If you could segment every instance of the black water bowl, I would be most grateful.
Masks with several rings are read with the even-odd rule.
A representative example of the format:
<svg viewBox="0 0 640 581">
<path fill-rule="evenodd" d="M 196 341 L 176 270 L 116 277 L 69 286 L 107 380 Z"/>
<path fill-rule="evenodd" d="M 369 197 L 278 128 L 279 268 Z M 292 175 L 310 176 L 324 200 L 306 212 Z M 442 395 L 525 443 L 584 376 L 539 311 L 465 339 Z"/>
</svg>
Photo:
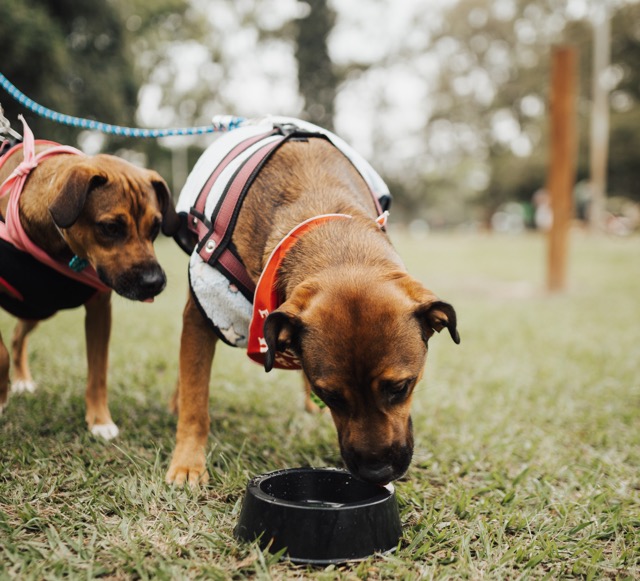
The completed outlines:
<svg viewBox="0 0 640 581">
<path fill-rule="evenodd" d="M 323 468 L 298 468 L 278 471 L 256 477 L 249 481 L 238 523 L 234 533 L 237 538 L 247 541 L 259 540 L 260 547 L 274 553 L 285 548 L 285 554 L 292 562 L 318 564 L 340 563 L 364 558 L 377 552 L 387 552 L 395 549 L 402 533 L 397 503 L 392 485 L 380 486 L 359 481 L 343 470 Z"/>
</svg>

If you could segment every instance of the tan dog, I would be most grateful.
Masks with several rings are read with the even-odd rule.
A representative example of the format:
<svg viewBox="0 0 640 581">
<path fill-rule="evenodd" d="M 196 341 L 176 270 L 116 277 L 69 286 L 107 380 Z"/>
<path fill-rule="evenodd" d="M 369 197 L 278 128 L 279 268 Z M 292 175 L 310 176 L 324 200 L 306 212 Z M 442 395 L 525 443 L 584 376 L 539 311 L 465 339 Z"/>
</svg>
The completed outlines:
<svg viewBox="0 0 640 581">
<path fill-rule="evenodd" d="M 17 202 L 10 202 L 8 194 L 0 199 L 0 211 L 3 229 L 8 225 L 12 207 L 27 238 L 47 254 L 56 268 L 49 267 L 4 240 L 0 240 L 0 305 L 19 318 L 12 341 L 13 391 L 33 391 L 34 385 L 27 362 L 27 335 L 39 322 L 62 308 L 72 308 L 84 304 L 86 311 L 85 325 L 88 369 L 86 396 L 86 421 L 93 434 L 109 439 L 117 435 L 118 429 L 112 420 L 107 403 L 108 346 L 111 326 L 111 289 L 131 300 L 150 300 L 165 288 L 166 277 L 155 256 L 153 242 L 159 232 L 172 233 L 178 222 L 166 183 L 156 172 L 141 169 L 110 155 L 85 156 L 66 151 L 48 158 L 44 153 L 54 151 L 56 144 L 36 142 L 35 154 L 44 156 L 28 176 Z M 9 354 L 0 336 L 0 413 L 6 404 L 9 381 Z M 6 180 L 23 160 L 23 150 L 10 152 L 0 169 L 0 184 Z M 70 259 L 75 261 L 78 277 L 87 276 L 87 280 L 68 278 L 67 273 Z M 24 156 L 31 146 L 25 132 Z"/>
<path fill-rule="evenodd" d="M 459 342 L 454 309 L 409 275 L 386 234 L 376 222 L 378 212 L 363 178 L 341 151 L 322 138 L 288 140 L 272 154 L 253 182 L 244 198 L 231 241 L 253 281 L 258 280 L 272 251 L 289 231 L 312 216 L 336 212 L 349 215 L 352 219 L 330 220 L 304 233 L 286 255 L 278 271 L 277 291 L 281 298 L 281 306 L 267 316 L 263 331 L 268 348 L 264 365 L 268 372 L 280 352 L 293 352 L 301 363 L 306 387 L 326 403 L 336 425 L 341 453 L 349 470 L 361 480 L 385 484 L 405 474 L 414 451 L 410 409 L 413 390 L 422 377 L 427 354 L 427 342 L 434 332 L 447 327 L 455 343 Z M 180 353 L 180 371 L 176 402 L 179 414 L 176 446 L 167 475 L 167 482 L 194 484 L 208 480 L 205 464 L 205 448 L 209 429 L 208 392 L 212 360 L 218 337 L 207 321 L 192 292 L 184 309 Z"/>
</svg>

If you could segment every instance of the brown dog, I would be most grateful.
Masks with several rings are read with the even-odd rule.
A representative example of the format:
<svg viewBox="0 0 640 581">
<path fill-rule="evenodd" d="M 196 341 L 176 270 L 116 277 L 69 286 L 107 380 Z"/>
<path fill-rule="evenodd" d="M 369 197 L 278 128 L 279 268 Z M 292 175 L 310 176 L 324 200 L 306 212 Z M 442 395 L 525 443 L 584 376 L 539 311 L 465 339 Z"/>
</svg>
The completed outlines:
<svg viewBox="0 0 640 581">
<path fill-rule="evenodd" d="M 429 337 L 446 327 L 457 344 L 456 311 L 408 275 L 387 235 L 375 220 L 379 214 L 365 181 L 343 152 L 323 138 L 300 135 L 282 144 L 269 156 L 245 194 L 231 242 L 253 282 L 258 280 L 272 251 L 288 232 L 311 217 L 337 212 L 345 219 L 330 219 L 302 233 L 279 265 L 275 290 L 281 305 L 267 316 L 264 323 L 265 368 L 268 372 L 282 353 L 289 352 L 300 362 L 306 386 L 327 404 L 336 425 L 341 453 L 349 470 L 358 478 L 375 483 L 387 483 L 403 475 L 411 462 L 413 443 L 410 409 L 413 390 L 423 375 Z M 179 413 L 176 444 L 166 481 L 191 484 L 206 481 L 205 448 L 209 429 L 208 390 L 212 359 L 219 334 L 214 333 L 192 288 L 184 310 L 180 352 L 180 371 L 176 402 Z M 191 245 L 183 239 L 182 246 L 188 249 Z"/>
<path fill-rule="evenodd" d="M 108 346 L 111 324 L 111 289 L 131 300 L 150 300 L 164 289 L 166 277 L 155 256 L 153 242 L 159 232 L 172 233 L 177 225 L 177 218 L 166 183 L 156 172 L 141 169 L 110 155 L 87 156 L 50 142 L 35 142 L 25 123 L 25 147 L 12 150 L 3 158 L 0 170 L 0 183 L 7 186 L 29 172 L 20 194 L 5 192 L 0 201 L 1 238 L 0 243 L 0 305 L 19 318 L 12 341 L 13 391 L 33 391 L 34 386 L 27 362 L 27 335 L 39 322 L 62 308 L 86 307 L 85 325 L 88 368 L 86 396 L 86 421 L 93 434 L 109 439 L 117 435 L 118 430 L 111 417 L 107 403 Z M 9 382 L 10 356 L 0 336 L 0 413 L 6 404 Z M 44 259 L 37 259 L 14 243 L 19 237 L 35 253 L 45 252 Z M 37 167 L 29 160 L 32 155 L 39 157 Z M 5 235 L 11 226 L 19 232 Z M 47 155 L 59 149 L 58 155 Z"/>
</svg>

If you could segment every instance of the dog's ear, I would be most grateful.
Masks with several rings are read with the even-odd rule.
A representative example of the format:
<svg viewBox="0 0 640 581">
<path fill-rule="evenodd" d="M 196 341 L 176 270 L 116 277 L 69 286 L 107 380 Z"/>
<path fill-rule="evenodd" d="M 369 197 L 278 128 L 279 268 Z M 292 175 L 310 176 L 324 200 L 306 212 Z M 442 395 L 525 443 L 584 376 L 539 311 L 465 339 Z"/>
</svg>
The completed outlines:
<svg viewBox="0 0 640 581">
<path fill-rule="evenodd" d="M 452 339 L 456 344 L 460 344 L 460 337 L 457 328 L 457 318 L 456 313 L 452 305 L 446 302 L 438 300 L 431 300 L 421 304 L 417 309 L 415 313 L 422 327 L 425 344 L 434 331 L 439 332 L 446 327 Z"/>
<path fill-rule="evenodd" d="M 398 281 L 402 286 L 409 297 L 417 303 L 414 313 L 421 326 L 425 344 L 434 332 L 439 332 L 446 327 L 450 334 L 452 339 L 456 344 L 460 344 L 460 337 L 457 328 L 457 315 L 452 305 L 439 299 L 419 282 L 403 272 L 396 272 L 390 274 L 390 279 Z"/>
<path fill-rule="evenodd" d="M 302 316 L 310 300 L 319 290 L 319 285 L 311 280 L 297 286 L 288 299 L 277 309 L 269 314 L 265 320 L 263 330 L 268 349 L 264 363 L 266 372 L 271 370 L 275 362 L 276 353 L 289 349 L 297 355 L 301 356 L 301 337 L 305 329 L 305 324 Z"/>
<path fill-rule="evenodd" d="M 265 371 L 269 372 L 273 368 L 275 361 L 276 353 L 290 349 L 295 353 L 299 353 L 299 339 L 303 324 L 299 317 L 284 310 L 278 309 L 267 316 L 264 325 L 264 336 L 268 349 L 265 355 L 264 363 Z"/>
<path fill-rule="evenodd" d="M 181 212 L 177 215 L 179 222 L 179 226 L 173 236 L 174 239 L 183 251 L 187 254 L 191 254 L 198 241 L 197 235 L 188 228 L 188 214 Z"/>
<path fill-rule="evenodd" d="M 49 211 L 55 224 L 61 228 L 68 228 L 76 222 L 85 204 L 88 195 L 91 191 L 107 182 L 107 176 L 86 165 L 81 164 L 72 168 L 65 177 L 60 191 L 49 207 Z"/>
<path fill-rule="evenodd" d="M 155 171 L 149 169 L 150 179 L 151 183 L 156 193 L 162 214 L 162 231 L 165 236 L 174 236 L 179 230 L 181 222 L 176 212 L 170 190 L 164 179 Z"/>
</svg>

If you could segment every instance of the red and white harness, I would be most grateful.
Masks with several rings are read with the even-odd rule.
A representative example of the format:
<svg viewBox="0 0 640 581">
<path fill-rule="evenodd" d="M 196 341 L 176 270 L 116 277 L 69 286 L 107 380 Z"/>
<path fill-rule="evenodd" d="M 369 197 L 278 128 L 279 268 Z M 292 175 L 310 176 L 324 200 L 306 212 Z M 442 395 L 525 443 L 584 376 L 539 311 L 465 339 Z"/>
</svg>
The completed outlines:
<svg viewBox="0 0 640 581">
<path fill-rule="evenodd" d="M 330 214 L 312 217 L 295 227 L 276 247 L 269 258 L 257 285 L 253 283 L 233 246 L 231 239 L 242 202 L 255 178 L 270 156 L 289 139 L 323 138 L 332 143 L 351 161 L 367 183 L 380 216 L 378 220 L 380 227 L 384 227 L 387 215 L 386 208 L 390 200 L 389 190 L 371 166 L 338 137 L 316 126 L 296 119 L 278 118 L 260 124 L 241 128 L 221 137 L 207 150 L 196 164 L 182 191 L 176 208 L 179 213 L 186 214 L 187 226 L 197 237 L 198 241 L 192 253 L 189 272 L 191 289 L 199 306 L 220 338 L 231 345 L 247 347 L 248 357 L 262 364 L 267 348 L 263 333 L 264 319 L 278 307 L 280 299 L 275 290 L 275 282 L 281 262 L 287 252 L 306 231 L 329 220 L 352 218 L 345 214 Z M 300 368 L 297 360 L 289 353 L 277 353 L 274 367 L 293 369 Z"/>
</svg>

